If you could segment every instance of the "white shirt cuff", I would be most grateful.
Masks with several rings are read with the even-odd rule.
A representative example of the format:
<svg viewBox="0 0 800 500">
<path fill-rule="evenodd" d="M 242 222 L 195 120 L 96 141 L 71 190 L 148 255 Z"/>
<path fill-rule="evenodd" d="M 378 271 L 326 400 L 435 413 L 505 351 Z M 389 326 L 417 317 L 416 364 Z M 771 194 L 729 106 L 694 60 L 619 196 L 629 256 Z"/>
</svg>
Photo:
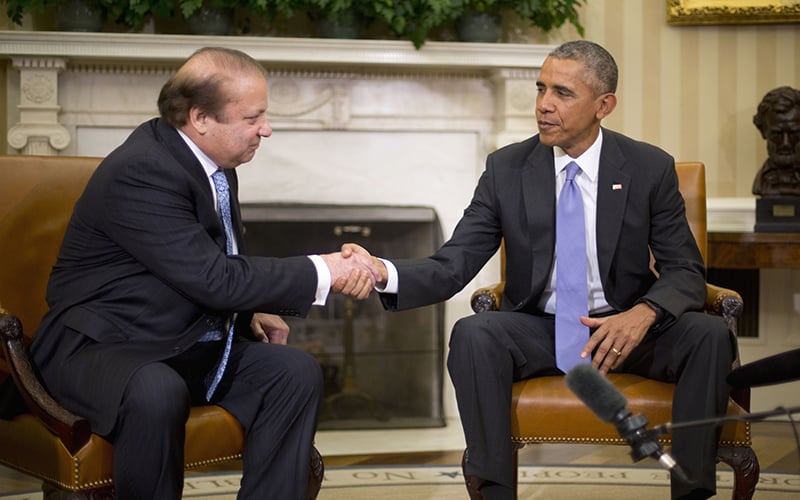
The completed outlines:
<svg viewBox="0 0 800 500">
<path fill-rule="evenodd" d="M 324 306 L 331 288 L 331 275 L 327 266 L 321 256 L 317 255 L 308 255 L 309 258 L 315 266 L 317 273 L 317 288 L 313 305 Z"/>
<path fill-rule="evenodd" d="M 394 264 L 388 260 L 380 258 L 386 267 L 388 276 L 385 286 L 381 287 L 377 285 L 373 288 L 377 291 L 381 293 L 397 294 L 399 287 L 399 279 L 397 270 Z"/>
</svg>

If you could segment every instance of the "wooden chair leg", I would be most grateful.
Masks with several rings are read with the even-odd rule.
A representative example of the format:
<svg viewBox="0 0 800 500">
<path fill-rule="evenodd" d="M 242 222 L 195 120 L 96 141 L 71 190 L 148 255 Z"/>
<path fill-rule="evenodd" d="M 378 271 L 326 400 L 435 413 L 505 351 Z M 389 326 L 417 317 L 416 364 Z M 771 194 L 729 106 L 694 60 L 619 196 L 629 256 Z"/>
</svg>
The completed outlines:
<svg viewBox="0 0 800 500">
<path fill-rule="evenodd" d="M 479 490 L 481 480 L 475 476 L 467 474 L 466 469 L 466 462 L 468 450 L 465 450 L 462 459 L 462 472 L 470 500 L 485 500 Z M 512 464 L 512 468 L 514 472 L 513 479 L 513 489 L 515 499 L 518 495 L 518 451 L 523 445 L 514 444 L 513 447 Z"/>
<path fill-rule="evenodd" d="M 63 489 L 52 483 L 46 482 L 42 484 L 43 500 L 115 500 L 115 495 L 113 486 L 104 487 L 96 489 L 77 491 L 72 491 Z"/>
<path fill-rule="evenodd" d="M 514 471 L 513 478 L 513 486 L 514 498 L 518 498 L 518 472 L 519 454 L 519 450 L 525 445 L 513 444 L 512 465 L 512 470 Z"/>
<path fill-rule="evenodd" d="M 466 470 L 466 466 L 468 450 L 465 449 L 462 459 L 462 474 L 463 474 L 468 494 L 470 500 L 484 500 L 482 495 L 479 490 L 480 484 L 480 479 L 473 475 L 467 474 Z"/>
<path fill-rule="evenodd" d="M 733 500 L 751 500 L 758 482 L 760 471 L 758 460 L 752 448 L 748 447 L 720 447 L 718 451 L 718 459 L 732 468 L 734 473 L 734 485 L 732 497 Z"/>
<path fill-rule="evenodd" d="M 309 480 L 308 496 L 309 500 L 315 500 L 319 493 L 324 475 L 324 463 L 319 451 L 312 445 L 310 461 Z"/>
</svg>

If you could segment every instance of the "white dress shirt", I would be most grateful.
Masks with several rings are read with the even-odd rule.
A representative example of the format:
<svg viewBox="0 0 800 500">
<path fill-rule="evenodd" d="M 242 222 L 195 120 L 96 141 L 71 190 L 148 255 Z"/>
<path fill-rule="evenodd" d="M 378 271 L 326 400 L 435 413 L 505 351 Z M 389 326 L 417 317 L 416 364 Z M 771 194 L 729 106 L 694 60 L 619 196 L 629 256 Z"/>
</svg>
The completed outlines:
<svg viewBox="0 0 800 500">
<path fill-rule="evenodd" d="M 585 236 L 587 252 L 588 312 L 593 313 L 600 313 L 612 310 L 605 298 L 601 283 L 597 251 L 596 231 L 597 221 L 597 201 L 599 162 L 602 143 L 602 129 L 595 141 L 579 158 L 571 158 L 559 147 L 554 147 L 554 159 L 556 178 L 556 204 L 566 180 L 566 165 L 574 160 L 579 166 L 580 170 L 575 179 L 581 193 L 584 208 Z M 552 267 L 548 284 L 542 296 L 539 306 L 547 313 L 555 314 L 556 287 L 555 280 L 556 255 Z"/>
</svg>

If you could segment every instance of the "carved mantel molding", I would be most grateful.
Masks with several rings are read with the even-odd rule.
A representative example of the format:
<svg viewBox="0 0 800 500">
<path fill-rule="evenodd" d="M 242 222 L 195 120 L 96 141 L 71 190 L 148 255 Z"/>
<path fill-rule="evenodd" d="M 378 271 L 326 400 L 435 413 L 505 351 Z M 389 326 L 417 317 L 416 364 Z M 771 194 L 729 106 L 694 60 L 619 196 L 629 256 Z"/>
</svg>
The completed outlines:
<svg viewBox="0 0 800 500">
<path fill-rule="evenodd" d="M 552 47 L 547 45 L 462 43 L 458 42 L 428 42 L 418 51 L 409 42 L 389 40 L 354 40 L 233 36 L 160 35 L 120 33 L 87 33 L 20 31 L 0 31 L 0 54 L 11 56 L 63 57 L 73 61 L 131 61 L 176 62 L 183 60 L 200 47 L 216 45 L 242 50 L 259 61 L 272 64 L 301 66 L 411 68 L 489 70 L 501 68 L 538 68 Z"/>
<path fill-rule="evenodd" d="M 77 122 L 89 120 L 94 124 L 113 119 L 108 111 L 94 112 L 88 119 L 86 110 L 59 101 L 59 74 L 119 75 L 123 78 L 155 77 L 162 80 L 199 47 L 215 45 L 242 50 L 264 64 L 270 73 L 271 89 L 271 114 L 278 120 L 290 120 L 294 126 L 333 129 L 345 128 L 354 120 L 354 126 L 365 127 L 364 120 L 351 116 L 349 109 L 353 79 L 394 80 L 451 80 L 480 79 L 492 87 L 494 110 L 491 144 L 503 143 L 530 135 L 533 128 L 534 79 L 551 46 L 514 44 L 476 44 L 452 42 L 429 42 L 418 51 L 407 41 L 248 37 L 217 37 L 116 33 L 112 34 L 20 31 L 0 31 L 0 58 L 10 59 L 19 76 L 20 88 L 19 103 L 9 99 L 9 114 L 14 104 L 20 115 L 9 130 L 8 142 L 11 147 L 25 154 L 57 154 L 69 145 Z M 286 97 L 293 92 L 308 92 L 312 86 L 320 92 L 311 99 L 290 101 Z M 147 115 L 149 109 L 127 111 L 129 115 Z"/>
</svg>

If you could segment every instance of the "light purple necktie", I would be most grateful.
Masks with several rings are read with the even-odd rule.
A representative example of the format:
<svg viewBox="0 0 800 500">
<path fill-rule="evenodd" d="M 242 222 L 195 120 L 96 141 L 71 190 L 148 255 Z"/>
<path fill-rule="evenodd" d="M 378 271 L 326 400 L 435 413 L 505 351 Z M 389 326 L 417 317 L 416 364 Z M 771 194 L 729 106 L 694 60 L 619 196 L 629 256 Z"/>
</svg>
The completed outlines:
<svg viewBox="0 0 800 500">
<path fill-rule="evenodd" d="M 211 176 L 215 187 L 219 208 L 219 214 L 225 230 L 226 236 L 226 253 L 229 255 L 233 253 L 233 227 L 231 214 L 230 191 L 229 185 L 226 177 L 224 171 L 220 169 L 215 172 Z M 208 388 L 206 396 L 207 401 L 210 401 L 221 379 L 228 361 L 231 349 L 233 337 L 233 322 L 230 318 L 228 321 L 229 325 L 225 337 L 226 341 L 223 353 L 215 369 L 210 372 L 207 378 L 207 382 Z"/>
<path fill-rule="evenodd" d="M 566 168 L 566 180 L 559 197 L 556 219 L 556 305 L 555 326 L 556 366 L 565 373 L 578 364 L 590 361 L 580 358 L 580 353 L 589 337 L 589 329 L 580 322 L 579 317 L 588 315 L 588 289 L 587 285 L 585 229 L 583 205 L 581 193 L 574 179 L 581 168 L 574 162 L 570 162 Z"/>
</svg>

